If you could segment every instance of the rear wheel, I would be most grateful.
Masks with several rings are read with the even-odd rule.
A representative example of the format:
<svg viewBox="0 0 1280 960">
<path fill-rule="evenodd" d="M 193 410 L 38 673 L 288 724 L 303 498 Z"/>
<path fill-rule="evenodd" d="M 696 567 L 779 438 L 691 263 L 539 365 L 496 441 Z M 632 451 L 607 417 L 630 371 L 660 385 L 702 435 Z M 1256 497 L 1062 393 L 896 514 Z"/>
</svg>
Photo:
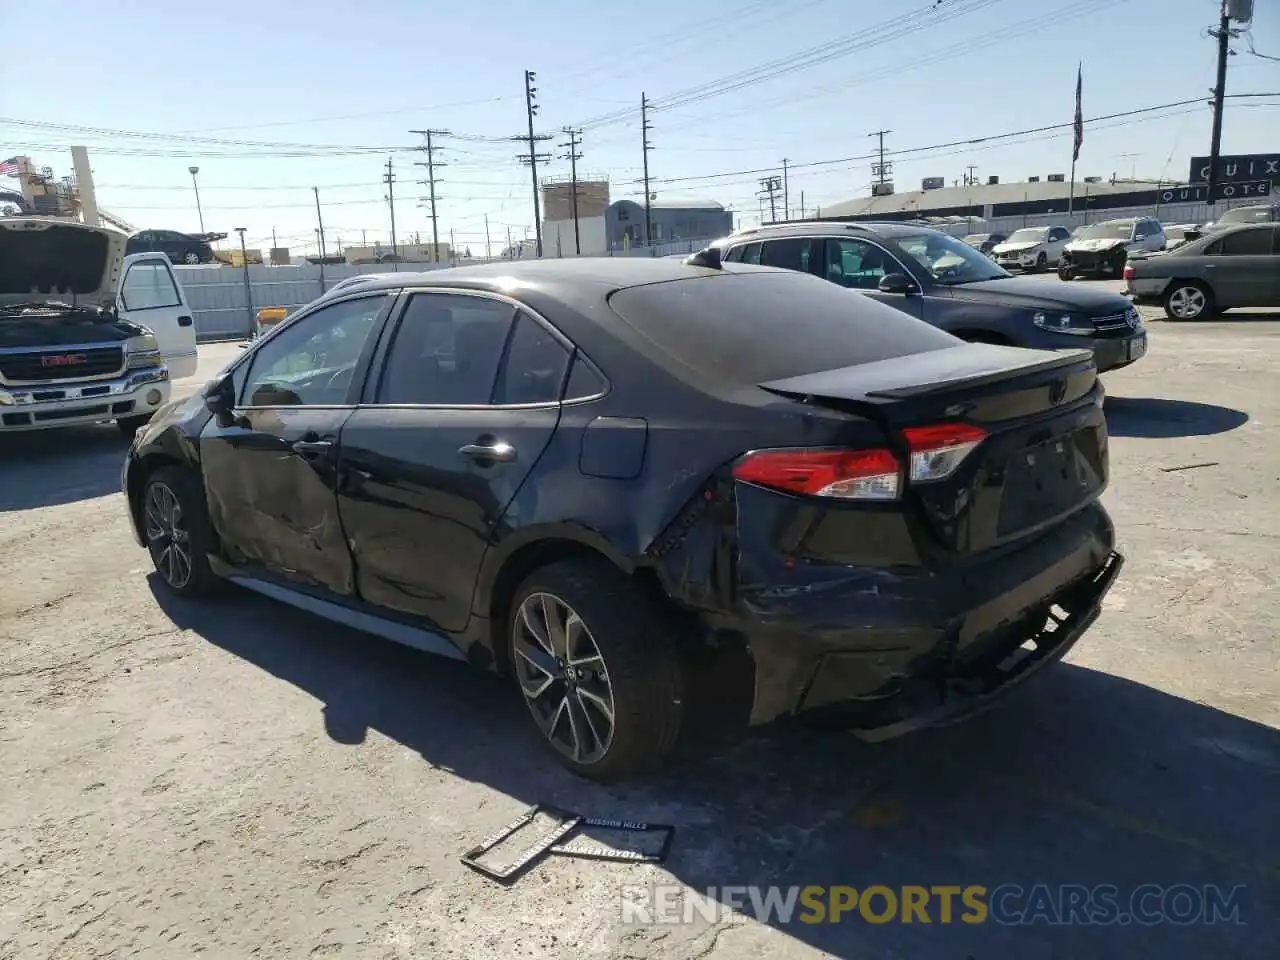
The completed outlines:
<svg viewBox="0 0 1280 960">
<path fill-rule="evenodd" d="M 584 777 L 608 782 L 654 770 L 668 757 L 677 740 L 683 717 L 684 673 L 674 640 L 672 619 L 639 584 L 602 563 L 570 559 L 543 567 L 529 576 L 515 593 L 507 624 L 513 672 L 526 705 L 542 737 L 566 767 Z"/>
<path fill-rule="evenodd" d="M 222 584 L 209 567 L 207 554 L 212 544 L 212 537 L 199 481 L 191 470 L 167 465 L 156 470 L 146 480 L 142 494 L 141 507 L 143 533 L 156 570 L 169 589 L 180 595 L 194 597 L 214 593 Z"/>
<path fill-rule="evenodd" d="M 184 254 L 183 259 L 184 262 L 189 265 L 197 265 L 200 261 L 200 256 L 194 251 L 189 251 Z"/>
<path fill-rule="evenodd" d="M 1192 281 L 1175 281 L 1165 294 L 1164 303 L 1166 314 L 1171 320 L 1196 320 L 1208 318 L 1213 315 L 1215 309 L 1212 291 L 1202 284 Z"/>
</svg>

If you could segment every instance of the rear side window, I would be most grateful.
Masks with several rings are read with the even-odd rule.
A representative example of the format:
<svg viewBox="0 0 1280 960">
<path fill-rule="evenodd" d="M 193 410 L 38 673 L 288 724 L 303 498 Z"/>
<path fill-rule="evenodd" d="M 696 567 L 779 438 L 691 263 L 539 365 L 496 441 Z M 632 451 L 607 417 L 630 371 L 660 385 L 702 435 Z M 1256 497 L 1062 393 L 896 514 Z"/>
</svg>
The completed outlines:
<svg viewBox="0 0 1280 960">
<path fill-rule="evenodd" d="M 507 302 L 480 297 L 449 294 L 422 293 L 412 296 L 391 344 L 377 397 L 379 404 L 480 405 L 490 404 L 500 363 L 515 311 Z"/>
<path fill-rule="evenodd" d="M 726 272 L 719 276 L 645 285 L 617 291 L 608 300 L 615 313 L 665 355 L 680 362 L 684 368 L 722 385 L 751 384 L 947 348 L 959 343 L 953 336 L 867 297 L 857 295 L 811 275 L 788 272 L 756 274 Z"/>
<path fill-rule="evenodd" d="M 549 330 L 526 313 L 517 314 L 516 324 L 498 376 L 498 381 L 493 400 L 497 404 L 520 404 L 553 402 L 559 400 L 571 353 Z"/>
<path fill-rule="evenodd" d="M 764 242 L 760 262 L 764 265 L 804 272 L 809 272 L 811 262 L 816 263 L 818 256 L 811 256 L 811 251 L 815 246 L 820 249 L 822 241 L 808 238 L 786 238 Z"/>
<path fill-rule="evenodd" d="M 1266 255 L 1271 254 L 1271 230 L 1264 228 L 1253 228 L 1236 231 L 1221 238 L 1222 249 L 1221 254 L 1227 256 Z"/>
</svg>

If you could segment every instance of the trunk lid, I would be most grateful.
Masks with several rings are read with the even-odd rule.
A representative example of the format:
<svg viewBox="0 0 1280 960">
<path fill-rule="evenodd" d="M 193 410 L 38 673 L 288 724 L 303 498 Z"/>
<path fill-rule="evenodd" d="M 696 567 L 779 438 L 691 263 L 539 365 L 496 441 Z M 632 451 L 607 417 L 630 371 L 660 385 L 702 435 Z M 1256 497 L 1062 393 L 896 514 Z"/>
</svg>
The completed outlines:
<svg viewBox="0 0 1280 960">
<path fill-rule="evenodd" d="M 1107 483 L 1107 438 L 1104 415 L 1095 395 L 1096 369 L 1088 350 L 1040 351 L 986 344 L 960 344 L 954 347 L 896 359 L 761 383 L 763 389 L 790 399 L 871 418 L 882 427 L 904 464 L 909 456 L 902 430 L 956 421 L 980 427 L 988 434 L 948 478 L 905 485 L 904 502 L 919 510 L 931 538 L 947 553 L 972 554 L 1045 530 L 1099 497 Z"/>
<path fill-rule="evenodd" d="M 73 221 L 39 217 L 0 218 L 0 307 L 17 304 L 69 304 L 74 306 L 112 308 L 115 303 L 128 236 L 113 229 L 90 226 Z"/>
</svg>

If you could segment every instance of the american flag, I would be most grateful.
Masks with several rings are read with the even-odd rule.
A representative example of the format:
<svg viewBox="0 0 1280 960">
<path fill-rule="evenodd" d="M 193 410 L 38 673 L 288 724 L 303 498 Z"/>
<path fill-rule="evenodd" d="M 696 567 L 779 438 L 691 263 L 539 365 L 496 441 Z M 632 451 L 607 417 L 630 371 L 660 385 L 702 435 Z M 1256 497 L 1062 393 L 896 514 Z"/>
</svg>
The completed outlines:
<svg viewBox="0 0 1280 960">
<path fill-rule="evenodd" d="M 0 162 L 0 175 L 12 177 L 17 177 L 20 171 L 19 162 L 20 158 L 15 156 Z"/>
<path fill-rule="evenodd" d="M 1073 163 L 1077 161 L 1083 141 L 1082 92 L 1082 63 L 1078 67 L 1075 97 L 1074 130 Z"/>
</svg>

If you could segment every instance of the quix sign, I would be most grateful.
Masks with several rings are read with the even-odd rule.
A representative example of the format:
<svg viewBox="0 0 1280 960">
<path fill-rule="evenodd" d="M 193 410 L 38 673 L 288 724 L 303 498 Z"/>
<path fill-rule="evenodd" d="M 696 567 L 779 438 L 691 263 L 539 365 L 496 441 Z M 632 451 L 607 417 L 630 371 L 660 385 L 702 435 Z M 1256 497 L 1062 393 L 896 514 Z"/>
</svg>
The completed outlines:
<svg viewBox="0 0 1280 960">
<path fill-rule="evenodd" d="M 1163 187 L 1158 191 L 1160 204 L 1267 198 L 1275 194 L 1280 196 L 1280 187 L 1273 188 L 1272 182 L 1265 180 L 1235 183 L 1231 182 L 1217 183 L 1211 193 L 1204 182 Z"/>
<path fill-rule="evenodd" d="M 1263 182 L 1280 184 L 1280 153 L 1267 154 L 1219 156 L 1217 163 L 1215 181 L 1219 184 L 1242 184 Z M 1206 183 L 1209 179 L 1210 157 L 1192 157 L 1188 182 L 1192 184 Z"/>
</svg>

